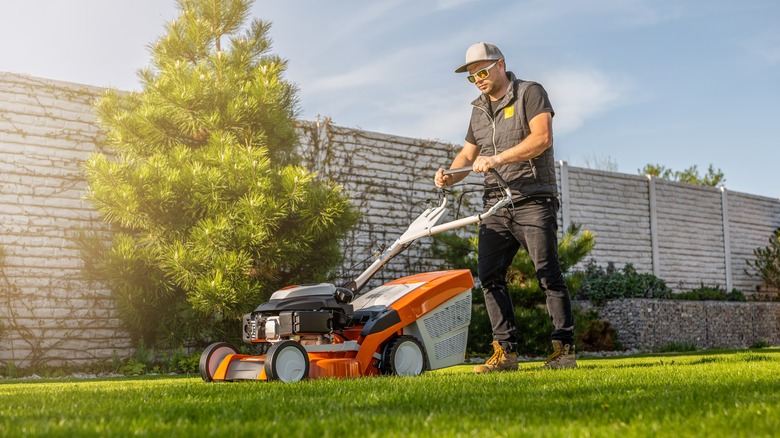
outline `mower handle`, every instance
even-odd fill
[[[466,166],[464,167],[454,168],[443,170],[442,175],[448,175],[460,173],[465,173],[470,172],[474,169],[470,166]],[[496,180],[501,188],[508,188],[508,185],[495,168],[489,168],[488,171]]]
[[[417,239],[435,234],[460,228],[472,224],[481,222],[483,219],[493,215],[500,209],[512,202],[512,193],[506,182],[495,169],[491,168],[487,170],[496,180],[504,196],[484,212],[442,224],[436,225],[446,211],[447,200],[446,191],[439,207],[430,208],[423,212],[395,242],[386,249],[382,253],[369,267],[354,280],[343,286],[351,291],[357,296],[362,289],[378,270]],[[449,173],[471,172],[471,167],[449,169]]]
[[[465,167],[446,169],[448,170],[443,170],[442,174],[445,175],[449,175],[459,173],[467,173],[472,171],[473,170],[472,166],[465,166]]]

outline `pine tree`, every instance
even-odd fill
[[[142,91],[125,93],[109,89],[96,105],[100,127],[105,131],[105,154],[95,154],[85,163],[89,189],[86,197],[115,231],[109,249],[91,245],[93,273],[110,287],[122,317],[130,331],[149,345],[172,345],[195,341],[202,344],[220,336],[239,336],[240,314],[250,311],[283,285],[324,280],[340,261],[339,241],[356,222],[357,215],[340,187],[300,167],[295,151],[298,141],[295,126],[298,104],[296,87],[282,77],[287,63],[270,52],[269,23],[254,19],[246,26],[252,0],[178,0],[179,17],[167,25],[165,34],[151,45],[152,64],[139,72]]]

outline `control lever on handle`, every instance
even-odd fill
[[[501,175],[500,175],[496,169],[492,168],[491,167],[488,171],[496,180],[502,189],[508,189],[508,185]]]

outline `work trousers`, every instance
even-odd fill
[[[512,302],[507,286],[507,271],[520,247],[527,249],[533,263],[539,285],[546,295],[546,305],[554,327],[551,338],[572,345],[574,324],[570,296],[561,271],[557,249],[557,213],[559,206],[557,198],[546,197],[522,200],[499,210],[496,214],[485,219],[480,225],[478,251],[478,274],[484,294],[486,307],[492,326],[493,337],[508,351],[515,351],[517,326]],[[487,209],[491,201],[486,201]]]

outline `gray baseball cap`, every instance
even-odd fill
[[[462,73],[467,71],[468,65],[477,62],[483,61],[505,59],[502,53],[494,44],[482,42],[480,42],[470,46],[466,52],[465,63],[454,71],[457,73]]]

